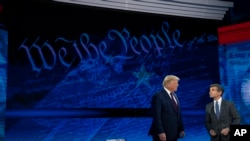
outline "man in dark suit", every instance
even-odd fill
[[[223,92],[224,92],[223,87],[218,84],[214,84],[210,85],[210,90],[209,92],[210,98],[213,98],[213,102],[208,103],[206,106],[206,119],[205,117],[206,123],[206,127],[210,135],[211,139],[211,141],[229,141],[230,139],[230,133],[229,135],[230,129],[230,125],[233,124],[240,124],[240,116],[238,112],[233,103],[222,98]]]
[[[183,137],[185,135],[183,122],[180,109],[180,103],[175,93],[173,92],[177,91],[179,79],[177,76],[171,75],[167,75],[164,79],[162,84],[163,88],[162,90],[158,92],[152,97],[152,101],[151,104],[153,117],[152,124],[149,131],[149,135],[152,135],[153,141],[177,141],[178,138]]]

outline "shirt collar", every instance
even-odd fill
[[[170,98],[172,97],[171,94],[171,93],[168,89],[164,87],[165,92],[166,91]]]
[[[219,102],[217,103],[221,103],[222,99],[221,97],[217,100]],[[214,104],[216,101],[216,100],[214,100]]]
[[[169,94],[171,93],[168,89],[164,87],[165,91]]]

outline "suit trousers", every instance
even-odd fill
[[[218,136],[211,137],[211,141],[230,141],[230,135],[225,136],[223,135],[216,135]]]
[[[160,140],[158,135],[152,135],[152,137],[153,141],[162,141]],[[168,140],[167,138],[167,141],[177,141],[177,139],[173,140]]]

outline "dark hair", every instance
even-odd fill
[[[222,92],[221,95],[222,96],[224,92],[224,89],[221,85],[217,84],[212,84],[211,83],[210,88],[212,87],[216,87],[218,92]]]

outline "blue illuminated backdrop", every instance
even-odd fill
[[[242,42],[234,43],[230,44],[222,45],[219,47],[220,59],[219,57],[220,63],[221,84],[225,87],[225,93],[224,97],[227,99],[234,101],[237,107],[240,111],[240,112],[242,119],[242,124],[249,124],[250,122],[250,111],[249,113],[250,105],[250,101],[249,97],[250,91],[250,60],[249,62],[250,55],[250,51],[249,47],[250,43],[249,41],[246,41]]]
[[[162,79],[168,74],[175,74],[181,78],[180,85],[177,93],[182,106],[186,131],[186,136],[183,140],[201,141],[208,137],[204,127],[204,111],[206,103],[210,102],[208,94],[208,88],[211,83],[219,83],[219,73],[217,35],[216,31],[218,23],[210,21],[151,15],[85,7],[48,4],[42,3],[30,5],[21,2],[16,9],[10,11],[10,24],[8,60],[8,70],[6,122],[6,140],[41,140],[45,141],[66,140],[102,141],[108,138],[125,138],[129,141],[151,140],[147,133],[151,122],[150,111],[150,101],[153,94],[161,88]]]
[[[231,25],[218,28],[219,40],[219,63],[221,83],[225,87],[225,92],[224,97],[234,102],[237,108],[240,112],[242,120],[241,124],[250,124],[249,99],[250,89],[249,81],[250,67],[249,63],[250,53],[249,44],[250,46],[250,33],[249,35],[250,27],[250,21],[249,21]]]
[[[3,140],[4,138],[5,120],[5,114],[6,102],[5,104],[6,98],[6,91],[7,71],[7,56],[8,38],[8,33],[4,24],[0,23],[0,85],[1,83],[0,92],[0,140]]]

